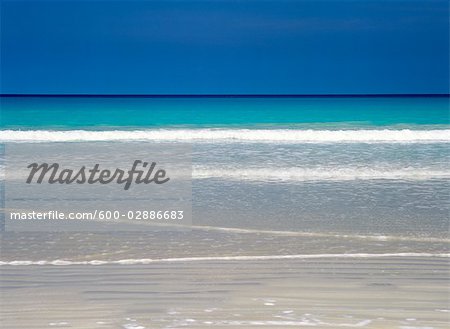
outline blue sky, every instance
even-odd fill
[[[447,1],[283,1],[217,1],[7,1],[1,0],[1,93],[165,94],[326,94],[391,93],[447,93],[449,86],[449,6]]]

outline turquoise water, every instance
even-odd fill
[[[0,143],[60,142],[64,143],[102,141],[111,149],[111,155],[121,157],[120,152],[116,152],[117,142],[172,143],[189,143],[193,146],[192,163],[193,223],[199,225],[285,231],[299,231],[356,234],[448,238],[450,204],[450,134],[448,97],[353,97],[285,98],[153,98],[112,97],[108,98],[84,97],[3,97],[1,101]]]
[[[1,97],[1,129],[78,129],[83,128],[91,130],[122,127],[122,129],[184,126],[191,127],[301,127],[305,128],[354,126],[425,125],[447,125],[449,121],[449,99],[445,97],[366,97],[290,98],[147,98],[117,97],[107,98],[85,97]]]

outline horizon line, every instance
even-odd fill
[[[383,93],[363,94],[83,94],[79,93],[61,94],[45,94],[23,93],[0,93],[0,97],[93,97],[116,98],[130,98],[134,97],[139,98],[259,98],[296,98],[319,97],[365,97],[450,97],[450,93],[410,93],[412,94],[404,93],[391,93],[387,94]]]

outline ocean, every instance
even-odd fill
[[[185,144],[192,146],[192,224],[187,231],[175,227],[139,234],[130,232],[96,233],[2,233],[1,267],[4,287],[13,293],[3,297],[7,328],[32,327],[128,328],[225,327],[290,327],[445,328],[448,321],[448,293],[445,288],[448,273],[450,193],[450,134],[449,97],[390,97],[93,97],[1,97],[0,143],[61,143],[65,145],[92,142],[104,143],[113,156],[121,157],[118,143]],[[20,319],[10,316],[23,306],[24,293],[53,297],[43,303],[53,310],[35,319],[40,310],[30,302]],[[64,291],[72,291],[70,300],[64,297]]]
[[[75,142],[100,141],[110,143],[113,148],[116,142],[187,143],[193,145],[193,201],[195,225],[319,233],[436,237],[447,238],[449,205],[450,151],[449,101],[447,97],[330,97],[270,98],[259,97],[237,98],[203,97],[199,98],[97,97],[6,97],[1,99],[2,113],[0,142]]]

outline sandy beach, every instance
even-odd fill
[[[448,279],[449,263],[448,242],[352,237],[289,236],[266,233],[245,233],[194,229],[190,231],[165,231],[142,234],[131,233],[91,234],[62,233],[6,235],[2,240],[1,286],[2,296],[2,328],[118,328],[133,329],[156,328],[204,328],[213,327],[254,328],[306,327],[329,328],[394,328],[407,329],[430,328],[446,328],[450,317]]]
[[[449,0],[354,1],[234,0],[94,1],[0,0],[0,329],[199,329],[203,328],[270,329],[297,328],[339,329],[450,329],[450,167]]]
[[[204,328],[208,327],[267,328],[294,327],[341,328],[446,328],[449,320],[448,289],[448,258],[437,258],[397,257],[365,259],[344,259],[337,257],[333,259],[292,260],[196,261],[155,263],[147,265],[6,266],[2,268],[2,328],[123,328],[127,329],[160,328]]]

